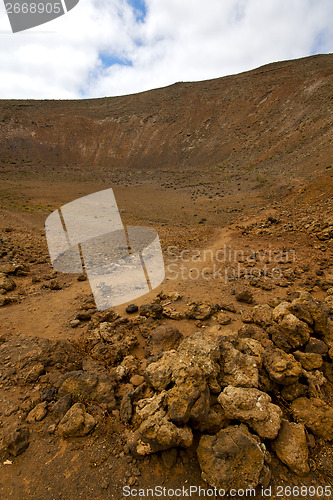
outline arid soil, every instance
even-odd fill
[[[179,83],[167,88],[131,96],[87,101],[0,101],[0,423],[0,499],[126,499],[124,486],[138,490],[160,486],[170,489],[191,487],[234,489],[256,488],[256,498],[330,498],[333,482],[332,468],[333,450],[333,276],[332,55],[325,55],[270,65],[248,73],[202,83]],[[139,311],[127,314],[126,304],[98,313],[86,276],[59,274],[50,265],[44,226],[47,216],[65,203],[106,188],[113,188],[124,225],[145,225],[158,230],[163,250],[167,278],[157,289],[135,301]]]

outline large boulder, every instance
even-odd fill
[[[308,474],[310,470],[308,460],[309,458],[307,440],[304,424],[292,423],[283,419],[281,423],[281,427],[278,435],[272,444],[274,450],[279,458],[291,471],[300,476]]]
[[[288,354],[278,348],[270,347],[265,350],[263,357],[263,363],[271,380],[282,385],[290,385],[297,382],[302,372],[302,365],[296,360],[292,354]]]
[[[333,408],[320,399],[318,398],[310,398],[302,397],[293,401],[291,405],[291,409],[295,420],[303,424],[317,436],[329,441],[333,440]]]
[[[256,389],[250,388],[238,388],[230,386],[225,388],[223,392],[219,395],[218,400],[224,410],[226,417],[232,419],[236,419],[247,424],[262,438],[273,439],[277,436],[280,428],[282,413],[281,409],[277,406],[271,403],[271,399],[269,395]]]
[[[92,431],[96,424],[95,419],[89,414],[85,410],[85,406],[80,403],[75,403],[67,412],[61,420],[58,426],[58,431],[61,436],[65,438],[68,437],[82,437],[88,435]]]
[[[199,462],[202,472],[202,478],[213,487],[227,491],[234,489],[236,490],[254,488],[259,484],[261,474],[264,468],[265,456],[263,451],[260,446],[260,441],[258,437],[252,435],[244,424],[237,426],[231,426],[221,430],[215,436],[205,435],[201,437],[197,451]]]

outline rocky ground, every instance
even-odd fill
[[[281,63],[238,76],[196,84],[182,84],[136,96],[83,102],[0,102],[0,199],[0,499],[92,499],[156,497],[146,489],[160,487],[165,498],[180,488],[184,499],[192,486],[192,499],[204,498],[197,488],[206,489],[206,498],[244,498],[243,489],[255,488],[256,498],[328,498],[332,497],[333,423],[333,182],[330,127],[331,71],[332,55]],[[124,225],[145,225],[158,230],[165,260],[166,278],[160,287],[133,303],[98,312],[86,277],[54,272],[48,254],[44,226],[46,217],[64,203],[112,186]]]
[[[135,306],[97,312],[85,276],[62,275],[51,270],[42,234],[25,229],[4,228],[2,232],[0,274],[2,330],[0,351],[1,371],[1,497],[6,498],[125,498],[126,490],[162,486],[170,489],[190,485],[223,490],[255,488],[259,498],[263,489],[272,487],[271,498],[278,498],[278,487],[308,488],[308,497],[323,498],[320,486],[332,487],[333,391],[333,319],[332,218],[301,217],[288,224],[288,213],[266,217],[263,212],[261,220],[239,220],[218,233],[206,228],[206,242],[199,250],[165,249],[167,278],[163,286],[137,302]],[[238,249],[237,260],[222,263],[222,280],[213,275],[220,249]],[[173,237],[178,239],[181,228],[174,228]],[[176,267],[179,272],[178,280],[173,280]],[[280,271],[273,276],[272,268]]]

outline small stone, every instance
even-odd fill
[[[235,296],[237,301],[249,304],[252,304],[254,301],[253,293],[249,290],[245,289],[243,290],[236,292]]]
[[[15,456],[20,454],[25,451],[29,444],[29,428],[26,426],[21,426],[20,422],[4,432],[3,440],[3,444],[4,444],[8,452]]]
[[[81,321],[89,321],[91,318],[92,314],[94,314],[95,310],[85,310],[87,311],[82,311],[78,313],[75,319]]]
[[[123,397],[121,401],[119,413],[120,419],[123,423],[129,423],[132,417],[133,411],[131,396],[131,392],[127,392]]]
[[[15,281],[8,277],[3,273],[0,273],[0,289],[2,289],[6,291],[6,292],[14,290],[16,286]]]
[[[134,313],[138,312],[139,308],[136,304],[131,304],[126,307],[126,313],[129,314],[134,314]]]
[[[185,313],[187,318],[189,319],[193,319],[201,321],[204,321],[210,318],[213,312],[213,309],[211,305],[207,303],[201,302],[193,302],[189,304],[188,308]]]
[[[309,447],[311,448],[315,448],[316,446],[316,441],[314,435],[310,433],[307,433],[307,442]]]
[[[278,383],[282,385],[290,385],[297,382],[302,372],[302,367],[300,363],[296,360],[292,354],[287,354],[282,350],[278,348],[273,348],[271,347],[266,349],[263,355],[264,365],[266,369],[271,380]]]
[[[229,316],[225,313],[219,313],[217,316],[217,322],[221,325],[226,325],[230,324],[232,320],[230,316]]]
[[[224,410],[227,418],[232,419],[236,419],[247,424],[254,429],[257,434],[263,438],[274,439],[277,435],[279,431],[281,422],[282,413],[281,408],[271,402],[271,397],[267,394],[254,388],[246,388],[227,386],[218,397],[218,401]]]
[[[82,282],[87,280],[87,276],[83,274],[81,274],[77,277],[77,281]]]
[[[168,292],[167,299],[173,301],[177,301],[181,299],[182,297],[180,293],[176,292],[170,292],[169,294]]]
[[[54,290],[54,291],[58,290],[62,290],[63,287],[62,286],[57,280],[51,280],[48,285],[47,288],[51,289],[49,290]]]
[[[47,388],[42,392],[41,396],[41,400],[42,402],[45,401],[50,402],[54,400],[56,398],[57,390],[55,387],[52,386]]]
[[[26,380],[27,383],[32,383],[36,381],[40,376],[41,375],[45,372],[45,368],[43,364],[41,363],[37,363],[31,368],[27,375],[25,380]]]
[[[271,307],[267,304],[262,304],[264,305],[259,305],[254,307],[252,311],[252,318],[254,323],[260,326],[265,327],[271,325],[273,322],[273,315]]]
[[[236,308],[234,304],[232,303],[221,302],[219,305],[219,308],[226,311],[234,313],[236,313]]]
[[[53,405],[52,409],[52,413],[60,420],[67,413],[70,408],[72,404],[72,398],[70,394],[67,394],[62,397]]]
[[[135,386],[140,386],[144,381],[145,380],[144,377],[136,374],[137,375],[133,375],[130,380],[130,383]]]
[[[172,326],[162,325],[152,330],[146,342],[146,350],[148,355],[152,356],[161,354],[164,351],[168,351],[173,349],[177,349],[183,337],[179,330]]]
[[[298,382],[288,386],[284,386],[281,391],[281,394],[282,398],[289,402],[294,400],[303,396],[306,396],[307,394],[308,387]]]
[[[333,314],[333,295],[328,295],[330,296],[326,297],[325,302],[329,308],[330,314]]]
[[[76,319],[77,320],[71,320],[69,324],[70,324],[71,328],[77,328],[80,324],[80,320]]]
[[[10,407],[5,411],[4,415],[7,417],[8,417],[15,413],[19,410],[19,407],[16,405],[14,405]]]
[[[253,321],[252,317],[252,313],[249,311],[242,311],[241,314],[241,320],[245,323],[252,323]]]
[[[150,318],[156,319],[160,319],[162,317],[163,311],[163,307],[161,304],[153,303],[149,303],[151,304],[142,305],[140,308],[140,315],[143,316]]]
[[[85,406],[80,403],[75,403],[65,415],[60,422],[58,428],[59,433],[63,437],[79,437],[88,435],[92,431],[96,424],[95,419],[89,414],[85,410]]]
[[[47,403],[46,401],[36,405],[29,413],[26,419],[28,423],[32,423],[43,420],[46,417],[47,413]]]

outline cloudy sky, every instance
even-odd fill
[[[333,42],[333,0],[81,0],[77,6],[65,15],[46,24],[20,33],[12,33],[3,0],[0,0],[0,98],[83,98],[121,95],[164,86],[180,81],[203,80],[241,72],[275,61],[297,58],[315,54],[332,52]]]

